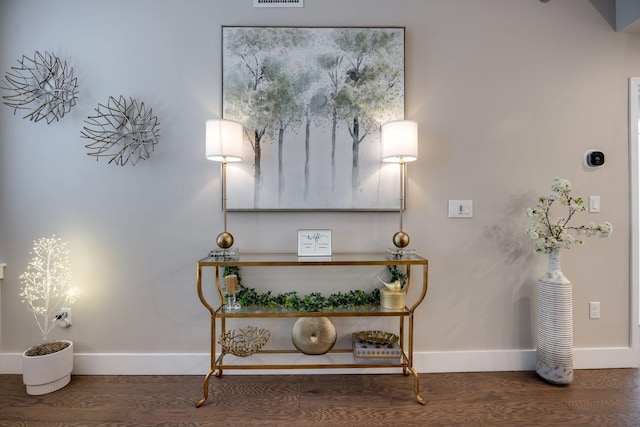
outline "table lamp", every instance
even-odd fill
[[[400,253],[409,243],[410,241],[409,235],[403,231],[403,219],[402,215],[405,208],[406,186],[406,163],[417,160],[418,150],[418,127],[416,121],[404,120],[397,120],[384,123],[381,128],[382,154],[382,160],[385,162],[399,163],[400,169],[400,205],[399,209],[400,217],[400,230],[393,237],[393,242]]]
[[[234,238],[227,230],[227,193],[226,184],[227,162],[238,162],[242,160],[243,127],[241,123],[235,121],[223,119],[206,120],[206,159],[222,163],[222,194],[224,227],[223,232],[217,236],[216,243],[220,249],[211,251],[213,255],[224,255],[232,252],[230,249],[234,242]]]

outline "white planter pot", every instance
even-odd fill
[[[26,386],[27,395],[40,395],[50,393],[60,389],[67,385],[70,381],[73,368],[73,344],[71,341],[61,340],[70,344],[70,345],[62,351],[42,356],[26,356],[26,351],[22,354],[23,366],[23,381]]]

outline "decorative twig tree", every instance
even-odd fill
[[[32,313],[43,336],[43,342],[48,342],[48,334],[57,325],[56,318],[63,307],[67,307],[74,302],[78,294],[77,288],[71,288],[71,274],[68,257],[67,243],[54,235],[50,238],[41,238],[35,241],[32,253],[33,257],[27,267],[27,271],[20,276],[22,287],[20,295]]]

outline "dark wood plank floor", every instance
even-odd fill
[[[202,397],[203,376],[74,376],[68,386],[57,392],[41,396],[27,396],[20,375],[0,375],[0,426],[113,426],[138,425],[161,426],[304,426],[308,425],[341,426],[530,426],[640,426],[640,373],[638,369],[616,369],[611,370],[577,370],[573,384],[566,386],[556,386],[545,383],[532,372],[512,372],[421,374],[421,394],[428,402],[425,407],[417,403],[413,395],[413,378],[401,375],[269,375],[265,376],[225,375],[220,378],[212,377],[209,398],[201,408],[195,408],[195,402]]]

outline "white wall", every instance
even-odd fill
[[[627,128],[627,77],[640,75],[640,34],[615,33],[588,0],[571,0],[543,3],[533,0],[348,0],[306,1],[303,9],[254,9],[250,1],[191,0],[81,1],[0,0],[0,68],[4,74],[22,55],[47,50],[64,58],[73,66],[79,82],[79,102],[59,124],[32,123],[0,105],[0,262],[7,262],[2,289],[0,351],[8,360],[39,339],[30,314],[20,302],[18,276],[25,270],[33,240],[54,233],[70,242],[74,277],[84,293],[74,308],[74,325],[53,335],[73,340],[84,361],[113,354],[183,354],[185,359],[208,352],[208,316],[195,293],[195,263],[212,248],[222,222],[219,198],[219,168],[204,158],[204,120],[221,115],[221,25],[367,26],[406,26],[406,116],[420,124],[420,159],[409,165],[410,189],[404,227],[412,237],[412,247],[430,260],[429,294],[417,313],[415,341],[420,371],[514,368],[530,368],[534,338],[536,279],[546,270],[546,258],[535,254],[523,231],[527,225],[523,212],[557,175],[572,180],[576,195],[601,195],[602,213],[583,215],[582,222],[610,220],[616,227],[613,238],[593,241],[563,254],[563,271],[574,283],[575,344],[585,355],[581,366],[606,365],[587,356],[630,347],[629,220],[629,183]],[[229,226],[241,251],[294,251],[297,228],[332,227],[334,251],[386,250],[397,227],[397,216],[389,213],[262,213],[230,213]],[[135,97],[153,109],[160,119],[161,140],[150,160],[121,168],[87,156],[80,130],[98,103],[119,95]],[[473,220],[447,219],[448,199],[473,199]],[[582,167],[582,154],[589,148],[603,149],[608,159],[604,168],[589,172]],[[588,320],[588,301],[601,301],[602,319]],[[319,290],[321,283],[298,285],[301,293]],[[498,366],[494,354],[503,354],[511,362]],[[115,362],[113,372],[130,369]],[[171,371],[170,361],[155,370]],[[85,372],[100,371],[88,363]]]

